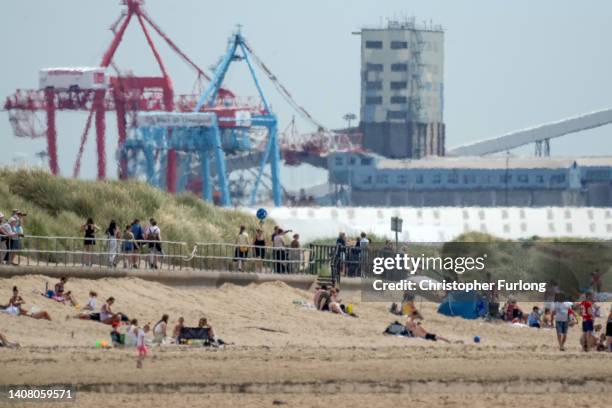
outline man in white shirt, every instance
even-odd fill
[[[564,351],[564,347],[567,337],[568,328],[569,320],[569,316],[573,314],[572,307],[572,303],[570,302],[561,301],[561,297],[557,295],[557,298],[553,306],[553,312],[555,319],[555,325],[557,333],[557,337],[559,345],[559,350]]]

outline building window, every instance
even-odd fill
[[[369,90],[382,90],[382,81],[370,81],[366,82],[366,89]]]
[[[528,175],[519,175],[517,177],[517,181],[520,183],[524,183],[522,184],[528,183]]]
[[[393,81],[391,82],[390,83],[390,88],[391,90],[395,90],[406,89],[407,87],[407,82],[405,81]]]
[[[500,183],[510,183],[512,179],[512,177],[513,176],[504,174],[505,175],[500,175],[499,179]]]
[[[390,103],[393,104],[406,104],[407,102],[407,98],[404,96],[392,96],[390,99]]]
[[[394,72],[404,72],[408,70],[408,65],[404,63],[395,63],[391,65],[391,71]]]
[[[392,41],[391,44],[391,49],[407,49],[408,47],[408,42],[404,41]]]
[[[366,65],[366,69],[367,71],[382,72],[384,67],[383,64],[367,63]]]
[[[369,176],[364,176],[363,180],[363,184],[371,184],[372,182],[372,176],[368,175]]]
[[[420,174],[416,176],[416,184],[423,184],[424,182],[424,176],[421,174]]]
[[[369,49],[382,49],[383,45],[382,41],[366,41],[366,43],[365,47]]]
[[[338,156],[336,157],[335,158],[335,165],[338,166],[342,166],[344,163],[343,157]]]
[[[476,183],[476,176],[472,174],[466,174],[463,176],[463,180],[464,184],[472,184]]]
[[[565,174],[561,174],[559,175],[555,175],[551,177],[551,182],[555,184],[560,184],[565,183],[566,179],[566,178]]]
[[[435,184],[440,184],[441,182],[441,175],[439,174],[434,174],[432,178],[432,183]]]
[[[356,163],[356,158],[354,156],[350,156],[349,160],[349,164],[351,165],[355,165]]]
[[[544,176],[542,175],[536,175],[535,178],[536,182],[541,184],[544,183],[545,179],[544,181]]]
[[[407,117],[408,112],[406,111],[387,111],[387,119],[406,119]]]
[[[408,183],[408,176],[405,174],[399,174],[397,177],[397,183],[400,184],[404,185]]]
[[[449,184],[457,184],[459,179],[457,174],[456,173],[452,173],[448,175],[447,180]]]
[[[389,178],[387,174],[378,174],[376,178],[376,182],[380,184],[388,184],[389,180]]]
[[[382,104],[382,96],[373,96],[369,97],[366,97],[366,105],[378,105]]]
[[[366,166],[368,166],[372,164],[372,160],[371,158],[363,157],[361,160],[361,165]]]

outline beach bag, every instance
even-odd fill
[[[396,322],[390,324],[385,330],[383,334],[400,336],[411,337],[412,337],[412,335],[406,328],[406,327],[397,321],[394,321]]]

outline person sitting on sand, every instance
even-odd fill
[[[125,342],[124,342],[126,347],[136,347],[137,343],[138,320],[137,319],[133,319],[130,321],[130,325],[127,330],[125,336]]]
[[[207,318],[202,318],[200,319],[198,324],[198,328],[204,328],[208,329],[209,338],[212,342],[216,340],[216,338],[214,330],[211,325],[208,324]]]
[[[154,325],[153,330],[154,340],[153,338],[153,343],[161,345],[166,337],[167,335],[167,326],[169,318],[168,314],[164,314],[158,322]]]
[[[345,315],[344,311],[342,309],[341,304],[341,300],[338,295],[340,290],[337,288],[332,288],[330,292],[331,298],[331,300],[329,304],[329,310],[333,313],[339,314],[341,315]]]
[[[416,307],[415,300],[415,295],[409,291],[405,291],[403,297],[401,305],[401,310],[403,315],[410,316],[416,311],[420,319],[424,318],[423,317]]]
[[[422,338],[428,340],[435,341],[439,340],[450,344],[450,341],[442,336],[427,332],[427,331],[421,324],[419,314],[415,311],[408,319],[406,325],[406,329],[411,332],[413,336]]]
[[[534,306],[531,313],[529,314],[528,319],[528,326],[534,328],[541,328],[541,321],[540,317],[539,308],[538,306]]]
[[[518,305],[516,299],[510,298],[506,304],[505,309],[505,320],[509,322],[516,323],[518,322],[523,323],[525,322],[524,314]]]
[[[18,348],[20,347],[19,343],[9,341],[6,336],[1,333],[0,334],[0,347],[14,348]]]
[[[72,306],[76,306],[77,302],[73,297],[71,291],[66,291],[65,286],[68,280],[68,277],[61,277],[59,281],[55,284],[53,293],[51,294],[50,298],[57,301],[62,303],[69,302]]]
[[[114,297],[109,297],[106,301],[101,307],[100,312],[100,322],[105,324],[112,325],[113,322],[121,322],[121,313],[114,313],[111,308],[115,301]]]
[[[315,290],[315,291],[313,299],[313,303],[318,310],[319,306],[322,294],[327,292],[328,288],[325,284],[323,284]]]
[[[16,316],[22,315],[31,317],[35,319],[41,319],[52,320],[48,312],[44,311],[28,312],[22,305],[26,303],[23,298],[19,295],[19,291],[16,285],[13,288],[13,296],[9,299],[8,307],[4,311],[9,314]]]
[[[97,305],[97,292],[93,291],[89,291],[89,298],[88,303],[81,309],[83,310],[87,310],[92,311],[96,309]]]
[[[550,329],[554,328],[552,313],[551,309],[549,308],[545,308],[544,312],[541,320],[543,329],[544,328],[550,328]]]
[[[179,343],[179,338],[181,334],[181,332],[184,327],[184,317],[179,317],[178,322],[174,327],[172,336],[177,344]]]

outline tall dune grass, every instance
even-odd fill
[[[137,217],[145,224],[149,218],[154,217],[161,226],[163,240],[185,241],[189,243],[200,242],[233,242],[240,225],[246,225],[250,234],[260,223],[255,217],[236,210],[218,208],[189,193],[173,196],[142,182],[130,181],[87,181],[67,179],[56,177],[42,170],[26,170],[0,169],[0,211],[9,216],[11,209],[16,208],[28,213],[24,231],[29,235],[62,236],[81,236],[80,227],[88,217],[92,217],[99,226],[105,229],[112,218],[123,228]],[[271,230],[272,221],[267,221],[264,227],[268,234]]]

